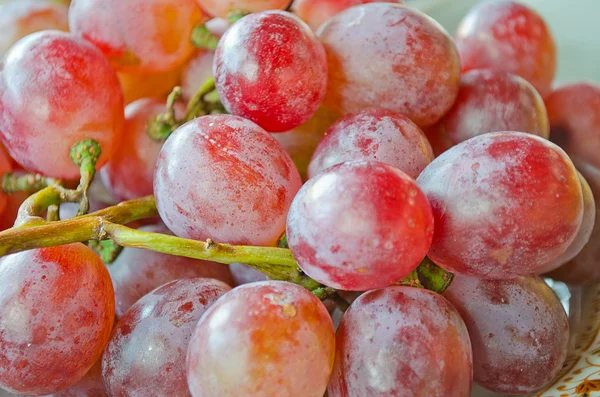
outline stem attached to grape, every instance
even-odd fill
[[[197,48],[209,50],[214,51],[217,47],[220,38],[212,33],[204,24],[200,24],[193,29],[191,37],[191,41],[193,45]]]
[[[2,178],[2,191],[6,194],[13,194],[19,192],[24,192],[32,194],[50,185],[62,184],[61,181],[51,178],[44,177],[43,175],[37,174],[29,174],[18,176],[13,173],[5,173]]]
[[[80,167],[80,183],[77,189],[80,195],[80,205],[78,215],[85,215],[89,210],[89,206],[88,191],[96,172],[95,166],[101,154],[101,149],[99,143],[90,139],[86,139],[74,145],[71,149],[70,155],[73,162]]]

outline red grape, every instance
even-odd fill
[[[115,73],[100,52],[88,43],[71,34],[55,31],[45,31],[32,34],[22,39],[9,50],[0,69],[0,125],[0,136],[13,158],[26,168],[36,172],[59,178],[70,179],[79,178],[79,169],[70,158],[70,149],[76,143],[85,139],[94,139],[101,145],[102,154],[96,166],[101,167],[108,161],[117,145],[123,122],[123,96]]]
[[[94,365],[81,380],[69,388],[45,397],[109,397],[104,386],[102,375],[102,361],[98,360]]]
[[[435,220],[435,232],[428,256],[437,264],[448,270],[462,274],[492,279],[510,278],[537,272],[564,253],[575,237],[582,222],[583,206],[582,190],[576,170],[568,156],[557,146],[547,140],[530,134],[514,132],[497,132],[478,136],[453,147],[434,160],[418,178],[418,183],[429,199]]]
[[[125,248],[108,268],[112,279],[115,292],[116,316],[122,318],[131,306],[150,291],[166,283],[177,279],[202,277],[216,279],[229,284],[233,284],[232,274],[226,265],[177,256],[168,255],[146,250],[131,248]],[[140,231],[171,234],[164,225],[152,225],[139,228]]]
[[[109,274],[99,257],[90,249],[82,244],[77,243],[63,246],[31,250],[4,257],[0,264],[0,323],[0,386],[12,392],[30,395],[41,395],[55,393],[78,382],[99,358],[112,330],[114,315],[114,294]]]
[[[315,31],[326,21],[337,14],[346,9],[358,5],[382,1],[380,0],[295,0],[292,5],[292,11],[298,15],[302,19]],[[397,3],[402,3],[402,0],[384,0],[381,2]]]
[[[4,149],[5,148],[0,148],[0,181],[4,174],[12,171],[12,164],[11,159]],[[7,197],[0,188],[0,215],[4,211],[7,206],[8,201],[8,197]]]
[[[190,61],[183,70],[182,75],[182,85],[183,96],[188,99],[192,98],[198,89],[208,80],[213,77],[212,68],[214,57],[214,53],[210,51],[202,51],[193,58]]]
[[[272,137],[258,126],[250,121],[231,115],[214,115],[201,117],[187,123],[174,132],[165,143],[158,159],[154,182],[154,189],[158,210],[165,223],[177,236],[201,240],[209,238],[219,242],[235,244],[274,245],[285,228],[285,218],[293,198],[301,186],[301,179],[290,157]]]
[[[113,66],[119,70],[142,72],[161,72],[173,69],[184,63],[192,53],[191,32],[201,17],[201,12],[194,0],[73,0],[69,10],[69,25],[72,32],[88,40],[98,47],[110,61]]]
[[[230,12],[235,11],[258,12],[273,9],[285,9],[290,4],[291,0],[197,0],[197,1],[201,8],[211,15],[216,17],[225,18]]]
[[[266,281],[267,277],[262,273],[246,265],[237,263],[238,264],[231,264],[230,268],[233,279],[236,285],[240,285],[250,283],[262,281]]]
[[[192,397],[237,396],[269,397],[274,396],[299,397],[322,397],[326,389],[333,365],[335,336],[332,321],[325,307],[312,293],[300,286],[280,281],[268,281],[241,286],[223,296],[208,310],[198,323],[189,345],[187,357],[187,378]]]
[[[103,375],[106,388],[111,396],[129,397],[140,396],[189,396],[185,365],[187,347],[197,322],[207,309],[222,295],[231,289],[226,285],[216,280],[200,278],[173,281],[154,290],[134,304],[118,324],[103,356]]]
[[[559,300],[551,289],[537,276],[520,277],[509,280],[485,280],[457,275],[444,295],[458,310],[466,323],[472,343],[474,379],[479,385],[497,392],[512,394],[527,394],[540,389],[546,385],[557,375],[566,358],[569,338],[568,318]]]
[[[0,57],[6,53],[11,46],[23,37],[29,34],[43,30],[52,29],[68,31],[68,6],[48,0],[12,0],[8,2],[0,5],[0,33]]]
[[[345,161],[361,159],[368,160],[375,160],[395,166],[412,178],[417,178],[422,171],[434,158],[433,152],[430,145],[422,131],[405,116],[382,108],[372,108],[360,112],[348,115],[338,121],[326,131],[326,135],[314,152],[308,171],[310,178],[325,169]]]
[[[577,83],[563,86],[551,93],[546,102],[551,128],[551,140],[561,146],[569,155],[578,157],[600,169],[600,158],[598,154],[600,150],[600,104],[600,86],[588,83]]]
[[[301,269],[312,278],[328,286],[343,290],[360,291],[388,286],[409,274],[423,260],[430,246],[433,233],[433,219],[429,202],[414,180],[398,169],[386,164],[372,161],[356,160],[331,167],[312,178],[304,185],[292,203],[287,220],[287,237],[289,246]]]
[[[326,49],[329,67],[329,81],[324,105],[342,114],[359,111],[369,107],[378,106],[398,112],[408,117],[420,127],[431,125],[440,119],[451,107],[459,90],[460,78],[460,62],[457,50],[452,39],[437,22],[417,10],[390,3],[373,3],[350,8],[338,14],[320,27],[318,34]]]
[[[476,5],[459,24],[455,39],[460,54],[463,72],[475,69],[490,69],[508,72],[518,75],[530,82],[544,98],[551,92],[551,86],[555,73],[557,60],[555,43],[552,34],[542,17],[532,9],[525,5],[513,0],[489,0]]]
[[[434,396],[455,397],[470,397],[472,374],[472,358],[470,341],[464,322],[451,304],[439,295],[427,290],[409,287],[394,286],[365,293],[357,299],[343,317],[336,334],[336,358],[332,378],[328,390],[330,397]]]
[[[300,125],[309,120],[318,108],[324,96],[327,83],[327,64],[325,52],[321,43],[307,25],[298,18],[289,13],[280,11],[266,11],[244,17],[227,30],[221,39],[217,48],[213,67],[217,89],[224,107],[231,113],[252,120],[269,132],[285,132]]]
[[[484,133],[499,131],[519,131],[531,133],[545,138],[549,137],[549,124],[548,117],[543,100],[531,84],[519,77],[508,73],[489,70],[474,70],[461,75],[461,87],[455,103],[448,113],[431,129],[429,133],[443,135],[443,141],[447,142],[447,146],[444,150],[461,142]]]
[[[168,94],[172,91],[174,87],[179,85],[183,66],[165,72],[155,73],[144,73],[144,74],[133,72],[120,72],[117,74],[122,88],[126,104],[132,103],[136,100],[144,98],[166,98]]]
[[[125,108],[125,122],[122,132],[122,141],[108,164],[100,172],[104,184],[112,196],[119,200],[129,200],[153,194],[153,177],[157,158],[164,142],[155,141],[148,136],[147,131],[148,123],[157,115],[165,112],[165,100],[146,98],[132,103]],[[182,116],[185,112],[184,106],[178,103],[175,106],[177,113]]]

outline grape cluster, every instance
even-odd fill
[[[33,195],[21,208],[15,229],[10,227],[26,195],[0,195],[0,249],[13,254],[0,258],[0,388],[21,396],[88,397],[212,397],[219,396],[284,397],[470,397],[473,382],[494,392],[523,395],[542,390],[555,378],[569,353],[569,319],[557,296],[539,275],[576,284],[600,281],[600,210],[594,198],[600,194],[600,86],[582,82],[552,89],[557,53],[550,29],[535,11],[513,0],[488,0],[475,7],[462,21],[454,38],[429,16],[397,0],[7,0],[0,3],[0,173],[7,194],[47,179],[56,196]],[[91,207],[105,212],[75,217],[68,188],[89,176],[75,147],[91,140],[98,174],[88,193]],[[71,245],[35,244],[61,226]],[[92,247],[101,254],[112,248],[114,257],[104,263]],[[90,242],[110,238],[125,248]],[[141,205],[155,205],[143,219]]]

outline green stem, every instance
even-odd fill
[[[227,14],[226,18],[229,23],[229,24],[233,24],[244,17],[250,14],[250,12],[242,9],[236,9],[231,11]]]
[[[48,178],[39,174],[29,174],[18,176],[13,173],[5,173],[2,178],[2,191],[6,194],[13,194],[19,192],[24,192],[32,194],[50,185],[61,184],[61,181],[53,178]]]
[[[166,108],[166,112],[159,115],[149,121],[147,128],[147,133],[150,138],[156,141],[165,141],[171,133],[182,124],[177,120],[174,107],[176,102],[183,94],[181,87],[175,87],[169,95],[167,99]]]
[[[452,283],[454,276],[451,272],[446,271],[438,266],[430,259],[427,256],[421,263],[417,269],[418,277],[422,285],[427,289],[439,293],[443,293]]]
[[[96,172],[95,166],[102,152],[99,143],[90,139],[86,139],[74,145],[71,149],[71,158],[75,165],[80,166],[80,184],[76,191],[80,192],[80,206],[78,211],[78,215],[83,215],[89,212],[89,204],[88,191]]]
[[[189,121],[199,116],[209,114],[206,110],[206,104],[204,98],[205,96],[215,90],[215,82],[214,78],[210,78],[198,89],[188,103],[185,118],[184,117],[185,122]]]
[[[55,204],[48,206],[47,215],[47,221],[50,222],[60,221],[59,210],[59,205]]]
[[[197,48],[209,50],[213,51],[217,48],[220,38],[212,33],[204,24],[200,24],[193,29],[191,36],[191,41],[193,45]]]
[[[123,247],[119,245],[113,240],[105,240],[97,241],[93,240],[88,242],[88,246],[94,250],[106,264],[110,264],[114,262],[123,249]]]

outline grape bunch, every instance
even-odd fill
[[[470,397],[474,383],[493,392],[525,396],[550,386],[568,357],[571,336],[567,312],[540,275],[575,285],[600,281],[600,211],[594,197],[600,197],[600,86],[581,82],[553,88],[558,53],[551,31],[538,12],[513,0],[488,0],[471,9],[453,37],[433,19],[402,1],[342,0],[0,0],[0,54],[0,218],[0,388],[19,396],[90,397],[324,397]]]

